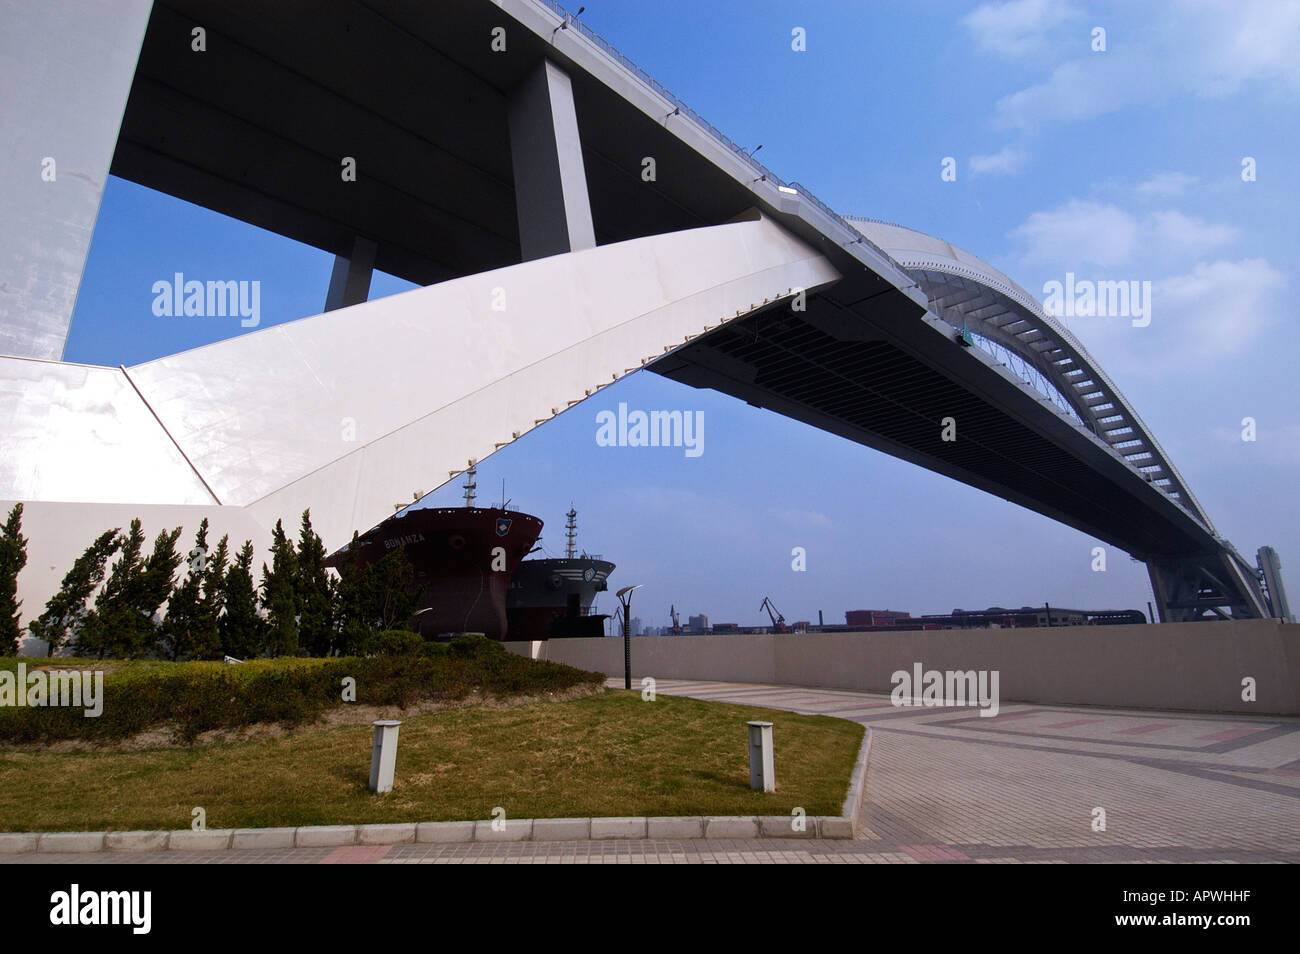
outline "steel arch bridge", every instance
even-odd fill
[[[25,501],[35,545],[29,569],[68,564],[86,543],[84,528],[144,515],[153,528],[207,517],[241,539],[309,505],[331,547],[391,514],[393,502],[434,486],[640,367],[697,387],[710,387],[947,475],[1089,533],[1147,563],[1162,620],[1275,615],[1253,569],[1218,532],[1152,433],[1082,346],[1006,275],[946,242],[894,225],[841,217],[802,185],[783,181],[551,0],[448,0],[435,6],[395,0],[273,5],[254,0],[123,0],[109,15],[68,0],[26,5],[0,0],[10,19],[0,43],[0,74],[16,92],[3,106],[14,148],[0,155],[0,204],[9,226],[0,237],[0,394],[0,501]],[[60,361],[106,177],[111,173],[336,255],[324,313],[129,368],[89,368]],[[423,286],[402,296],[366,301],[374,268]],[[60,176],[32,189],[32,156],[58,155]],[[77,68],[61,83],[42,83],[53,48]],[[356,438],[340,438],[340,418],[360,422]],[[491,307],[496,289],[510,292],[509,312]],[[340,156],[354,160],[360,175],[340,178]],[[202,23],[207,48],[195,53],[194,26]],[[958,440],[943,440],[944,420],[956,420]]]
[[[1228,605],[1247,616],[1269,614],[1252,566],[1217,534],[1209,517],[1152,432],[1079,340],[1012,279],[977,257],[945,241],[899,225],[861,217],[846,217],[848,222],[891,256],[924,290],[932,310],[955,328],[969,332],[975,343],[1013,368],[1027,386],[1032,387],[1118,453],[1138,477],[1168,495],[1217,545],[1191,559],[1186,555],[1142,553],[1150,570],[1153,588],[1172,618],[1181,619]]]

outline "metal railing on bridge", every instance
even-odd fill
[[[824,213],[851,237],[845,244],[860,243],[872,249],[887,261],[892,261],[890,256],[853,226],[841,215],[820,199],[805,186],[797,182],[787,182],[755,158],[752,153],[737,144],[600,35],[575,18],[560,4],[554,0],[533,0],[562,18],[570,29],[574,29],[610,58],[669,103],[679,114],[692,122],[702,131],[742,159],[757,174],[755,178],[774,183],[777,188],[792,189]]]

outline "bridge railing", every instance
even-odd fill
[[[723,145],[744,159],[756,172],[779,185],[787,184],[764,165],[753,158],[752,154],[734,142],[615,47],[580,21],[573,18],[563,6],[554,0],[534,0],[550,9],[566,21],[569,29],[575,29],[610,57],[665,99],[684,116],[690,119]]]
[[[860,243],[872,249],[888,261],[893,262],[892,257],[855,227],[843,216],[817,197],[812,191],[799,182],[794,182],[789,186],[797,190],[801,197],[805,198],[849,232],[853,237],[852,241]]]
[[[835,223],[843,228],[851,237],[849,243],[859,242],[872,249],[887,261],[892,261],[890,256],[853,226],[841,215],[820,199],[805,186],[797,182],[787,182],[753,157],[752,153],[733,141],[619,50],[579,20],[574,19],[562,5],[554,0],[533,0],[552,11],[599,49],[655,92],[712,138],[744,160],[756,174],[756,179],[763,178],[779,187],[794,189],[805,199],[822,211]]]

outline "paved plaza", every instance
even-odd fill
[[[724,840],[636,840],[397,845],[307,849],[13,856],[10,863],[520,863],[835,863],[1300,862],[1300,719],[1020,704],[1003,706],[996,717],[982,718],[975,709],[893,707],[886,695],[777,686],[658,680],[658,693],[840,717],[868,725],[874,733],[860,835],[853,841]],[[1105,830],[1093,830],[1098,808],[1104,810]]]

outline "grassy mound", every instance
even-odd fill
[[[0,659],[0,668],[15,671],[21,661],[30,673],[39,669],[104,671],[102,715],[87,719],[83,708],[0,706],[0,741],[12,744],[67,740],[116,741],[159,726],[171,726],[183,742],[209,730],[238,728],[263,723],[295,725],[313,721],[328,709],[354,702],[360,705],[405,707],[424,702],[456,702],[472,695],[501,698],[519,695],[537,695],[602,684],[605,677],[559,664],[534,661],[493,646],[469,643],[430,655],[377,656],[362,658],[256,660],[237,665],[218,663],[121,662],[59,659]],[[343,699],[350,686],[354,686],[355,698]]]

